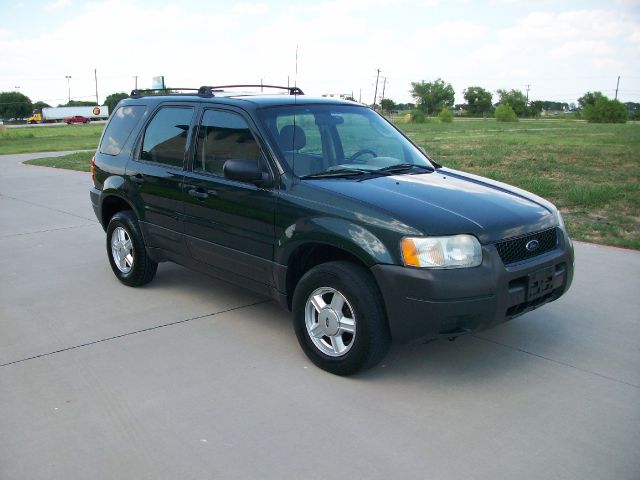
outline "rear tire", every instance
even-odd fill
[[[106,245],[109,261],[112,269],[117,278],[124,284],[133,287],[145,285],[153,279],[156,273],[158,264],[149,258],[145,247],[143,238],[136,218],[132,211],[128,210],[116,213],[108,223]]]
[[[337,375],[350,375],[360,370],[372,367],[381,361],[390,346],[391,338],[384,309],[376,283],[366,269],[352,262],[336,261],[318,265],[307,272],[300,280],[295,290],[293,300],[294,327],[300,345],[307,356],[316,366]]]

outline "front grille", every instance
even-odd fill
[[[557,228],[553,228],[530,234],[500,241],[495,244],[497,250],[504,264],[507,265],[537,256],[552,250],[556,247],[558,242],[557,233]],[[525,246],[535,239],[538,243],[538,248],[530,251]]]

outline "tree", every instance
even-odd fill
[[[51,107],[51,105],[50,105],[45,102],[41,101],[36,101],[38,102],[33,103],[32,108],[34,110],[40,110],[43,108]]]
[[[419,108],[429,115],[437,113],[441,111],[443,107],[452,107],[454,103],[454,99],[455,93],[453,87],[448,83],[439,78],[433,82],[411,82],[412,89],[410,91],[411,95],[419,102]]]
[[[502,103],[495,109],[495,117],[497,121],[502,122],[517,122],[518,118],[510,105],[506,103]]]
[[[127,98],[130,96],[126,93],[122,92],[114,93],[107,96],[105,100],[104,99],[104,104],[109,108],[109,112],[112,113],[115,109],[119,101],[125,98]]]
[[[595,92],[588,92],[578,99],[578,103],[580,108],[584,108],[588,105],[594,106],[599,99],[606,98],[601,92],[597,91]]]
[[[628,111],[625,105],[617,100],[610,100],[605,96],[597,99],[594,105],[588,104],[583,108],[584,115],[588,122],[593,123],[626,123],[628,116]]]
[[[454,117],[452,112],[450,108],[444,106],[438,115],[438,117],[442,123],[449,123],[453,122]]]
[[[383,111],[387,111],[388,112],[396,108],[396,105],[394,101],[390,99],[386,98],[381,101],[381,107]]]
[[[489,113],[492,109],[492,94],[488,91],[478,86],[472,86],[464,90],[464,97],[468,104],[467,109],[470,114],[479,115]]]
[[[0,118],[6,119],[13,118],[20,118],[32,114],[32,102],[28,97],[18,92],[0,92]]]
[[[499,103],[509,105],[517,116],[522,117],[526,116],[529,114],[526,96],[519,90],[511,89],[513,90],[508,91],[504,89],[500,89],[498,92],[500,99]]]
[[[625,105],[629,113],[629,119],[632,120],[640,120],[640,103],[634,102],[626,102]]]

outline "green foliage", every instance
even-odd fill
[[[28,97],[18,92],[0,92],[0,118],[6,119],[15,118],[19,118],[29,116],[32,112],[32,102]]]
[[[473,115],[485,114],[490,112],[493,108],[492,101],[492,94],[488,91],[478,86],[472,86],[464,90],[464,97],[468,105],[468,112]]]
[[[104,101],[104,105],[108,106],[109,110],[109,113],[112,113],[115,109],[119,101],[129,97],[128,93],[122,92],[114,93],[107,96]]]
[[[426,118],[425,114],[422,110],[418,109],[415,109],[410,111],[410,121],[414,123],[425,123]]]
[[[383,111],[387,111],[388,112],[394,109],[395,109],[396,105],[394,101],[390,99],[386,98],[381,101],[381,107]]]
[[[438,117],[442,123],[449,123],[453,122],[453,114],[450,108],[445,107],[444,106],[438,115]]]
[[[519,90],[511,89],[513,90],[508,91],[504,89],[499,89],[498,92],[500,99],[499,104],[508,104],[518,117],[524,117],[529,115],[526,96]]]
[[[36,101],[38,102],[33,103],[32,108],[34,110],[42,110],[42,108],[47,108],[52,106],[50,105],[45,102],[41,101]]]
[[[57,105],[60,106],[72,107],[85,106],[95,106],[96,104],[95,102],[91,101],[84,101],[72,100],[63,105]]]
[[[583,110],[584,115],[588,122],[593,123],[626,123],[628,116],[628,111],[625,105],[617,100],[611,100],[604,96],[599,98],[594,105],[586,104]]]
[[[508,104],[504,103],[506,104],[501,104],[496,108],[495,113],[495,117],[497,121],[502,122],[517,122],[518,118],[512,107]]]
[[[452,85],[439,78],[433,82],[411,82],[412,87],[410,93],[419,103],[419,107],[428,115],[432,115],[437,113],[444,107],[452,107],[454,103],[455,92]]]
[[[599,99],[607,98],[601,92],[597,91],[598,92],[588,92],[578,99],[578,103],[581,108],[585,108],[587,105],[594,106]]]
[[[538,117],[541,115],[543,108],[543,102],[541,101],[533,101],[532,103],[531,101],[528,107],[527,116],[532,117]]]
[[[640,120],[640,103],[634,102],[625,102],[625,104],[624,104],[627,109],[629,113],[629,120]]]

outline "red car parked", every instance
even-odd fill
[[[91,120],[89,118],[82,116],[77,115],[77,116],[68,117],[64,118],[64,122],[68,124],[77,123],[89,123]]]

